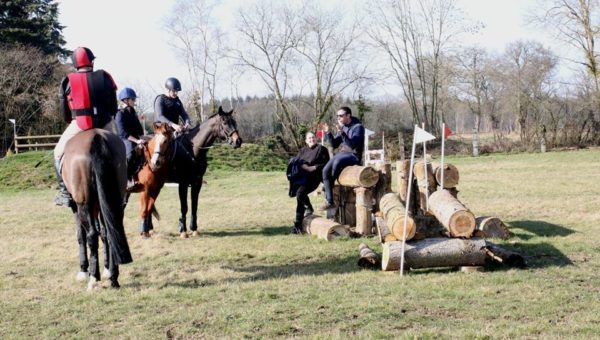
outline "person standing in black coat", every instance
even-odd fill
[[[297,202],[296,212],[294,226],[291,232],[297,234],[302,233],[302,221],[305,215],[312,214],[314,210],[308,196],[312,192],[317,189],[318,185],[322,180],[322,174],[323,168],[329,159],[329,154],[326,148],[318,144],[315,135],[311,132],[307,132],[305,141],[306,145],[299,152],[289,165],[298,167],[297,174],[290,181],[290,197],[296,196]]]

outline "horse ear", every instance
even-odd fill
[[[156,130],[160,128],[162,124],[161,123],[160,121],[157,121],[153,123],[153,127],[155,131]]]
[[[222,106],[219,106],[218,110],[218,114],[221,115],[223,115],[225,113],[222,108]]]

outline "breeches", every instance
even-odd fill
[[[329,160],[323,169],[323,183],[327,202],[333,203],[333,196],[332,189],[334,182],[339,176],[342,170],[347,166],[356,165],[360,164],[360,160],[352,153],[347,152],[343,152],[335,155]]]
[[[65,147],[68,141],[72,138],[78,133],[84,130],[80,129],[75,120],[72,120],[71,122],[61,136],[57,144],[54,149],[54,160],[59,160],[63,157]],[[111,118],[110,122],[105,125],[102,129],[107,130],[114,133],[116,132],[116,128],[113,120]]]

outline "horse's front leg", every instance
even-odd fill
[[[86,281],[89,275],[88,272],[89,263],[88,260],[87,251],[86,232],[78,212],[77,211],[74,215],[76,225],[77,237],[79,248],[80,270],[77,275],[76,278],[77,281]]]
[[[150,196],[147,188],[143,188],[145,189],[140,193],[140,215],[141,219],[140,226],[139,230],[141,235],[145,238],[151,237],[149,232],[152,228],[151,224],[152,222],[151,211],[152,205],[151,207]]]
[[[190,228],[193,236],[197,236],[200,234],[197,230],[197,215],[199,195],[202,185],[201,179],[198,183],[192,184],[191,189],[191,205]]]
[[[187,200],[188,182],[180,182],[178,188],[180,202],[181,212],[181,217],[179,221],[179,230],[181,238],[186,238],[188,237],[186,225],[186,216],[188,209]]]

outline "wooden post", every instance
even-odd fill
[[[358,187],[354,189],[356,197],[356,201],[355,205],[356,209],[356,223],[355,232],[360,234],[364,236],[372,235],[372,221],[371,217],[372,203],[372,194],[370,190],[366,188],[362,187]]]
[[[396,164],[398,192],[400,200],[404,203],[406,202],[406,197],[408,185],[409,176],[410,168],[410,160],[399,160]]]
[[[452,237],[471,237],[476,227],[474,215],[459,201],[455,198],[452,195],[448,190],[442,189],[431,194],[429,201],[430,210],[438,220],[449,232]]]
[[[418,196],[419,197],[418,204],[422,214],[427,214],[428,212],[427,204],[428,198],[435,189],[435,179],[432,168],[431,163],[426,163],[426,168],[421,161],[414,163],[414,174],[417,180]]]
[[[400,160],[405,160],[405,145],[404,141],[403,132],[401,131],[398,132],[399,148]]]

